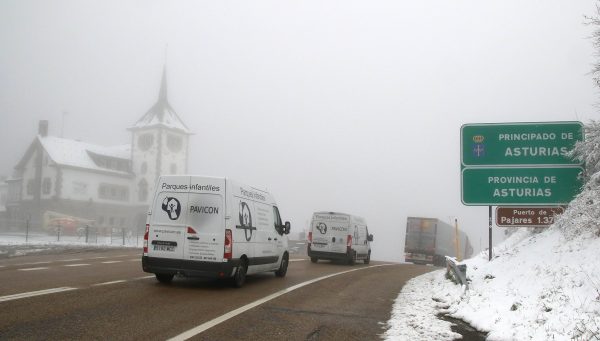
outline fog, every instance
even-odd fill
[[[590,73],[595,56],[590,38],[592,27],[584,25],[584,15],[595,15],[594,1],[322,1],[39,1],[1,0],[0,11],[0,175],[9,175],[36,135],[38,120],[49,119],[50,134],[105,145],[132,143],[129,128],[156,102],[164,64],[167,70],[169,102],[192,132],[188,173],[231,177],[274,193],[284,220],[290,220],[293,232],[305,231],[313,211],[339,211],[364,216],[374,237],[373,259],[402,260],[407,216],[436,217],[449,222],[458,219],[459,226],[468,233],[476,252],[488,244],[488,207],[463,206],[460,197],[460,125],[485,122],[588,121],[597,117],[597,95]],[[494,227],[496,242],[502,239],[505,229]]]

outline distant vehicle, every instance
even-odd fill
[[[142,267],[145,272],[154,273],[160,282],[169,283],[175,275],[190,277],[219,278],[232,278],[234,286],[241,287],[244,283],[247,275],[263,272],[274,272],[277,277],[285,277],[289,261],[288,236],[290,229],[290,222],[282,223],[276,203],[270,193],[223,178],[183,175],[159,177],[151,209],[148,214],[143,250]]]
[[[417,264],[432,264],[438,266],[445,266],[445,256],[458,257],[464,259],[471,257],[473,250],[468,237],[463,231],[458,230],[459,251],[460,255],[456,255],[456,248],[455,227],[436,218],[408,217],[407,222],[405,242],[405,261]]]
[[[369,234],[366,222],[363,218],[344,213],[334,212],[315,212],[312,217],[311,224],[308,236],[308,245],[307,249],[308,255],[314,264],[320,259],[335,260],[344,260],[353,265],[357,260],[363,260],[365,264],[369,264],[371,252],[370,243],[373,239],[373,235]]]
[[[87,226],[94,226],[94,220],[87,219],[79,217],[69,215],[62,213],[51,211],[45,211],[43,215],[43,227],[48,233],[52,234],[56,234],[58,230],[62,234],[73,235],[77,234],[79,230],[83,229]]]

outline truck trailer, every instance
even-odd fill
[[[455,257],[461,259],[470,258],[473,252],[468,236],[462,231],[458,229],[458,241],[459,255],[456,254],[456,229],[451,225],[436,218],[412,217],[408,217],[407,221],[405,241],[405,261],[417,264],[431,264],[437,266],[445,266],[445,256]]]

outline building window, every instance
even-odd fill
[[[177,172],[177,165],[173,163],[174,164],[171,164],[170,168],[171,174],[176,174]]]
[[[138,144],[139,148],[143,151],[147,151],[153,144],[154,136],[151,134],[147,133],[147,134],[140,135],[138,139]]]
[[[170,134],[167,137],[167,147],[173,152],[179,152],[182,148],[182,137]]]
[[[139,181],[138,186],[138,198],[140,202],[144,202],[147,200],[148,194],[148,184],[146,180],[144,179],[143,179]]]
[[[42,181],[42,193],[46,195],[50,194],[51,190],[51,179],[47,177],[45,177]]]
[[[29,195],[33,195],[34,193],[35,182],[34,179],[29,179],[27,183],[27,194]]]
[[[127,201],[129,198],[129,188],[126,186],[110,184],[100,184],[98,191],[99,198],[102,199],[121,201]]]
[[[147,167],[148,169],[147,162],[143,162],[140,169],[141,174],[143,175],[147,173]]]

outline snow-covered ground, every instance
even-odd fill
[[[10,232],[2,231],[0,234],[0,258],[19,256],[35,253],[46,252],[59,252],[70,249],[88,249],[99,248],[122,247],[141,248],[143,236],[137,236],[129,234],[123,235],[117,234],[104,236],[88,235],[87,242],[85,235],[76,236],[72,235],[63,235],[59,236],[54,234],[40,233],[33,233],[27,234],[19,232]]]
[[[451,323],[434,318],[439,314],[445,314],[464,321],[479,331],[488,333],[486,340],[600,340],[600,173],[590,180],[586,188],[571,204],[554,225],[545,230],[519,229],[500,245],[494,247],[492,261],[488,261],[487,251],[463,262],[467,267],[467,278],[470,282],[468,291],[445,278],[445,270],[437,270],[413,279],[407,283],[397,298],[384,336],[385,340],[453,340],[461,337],[450,330]]]

